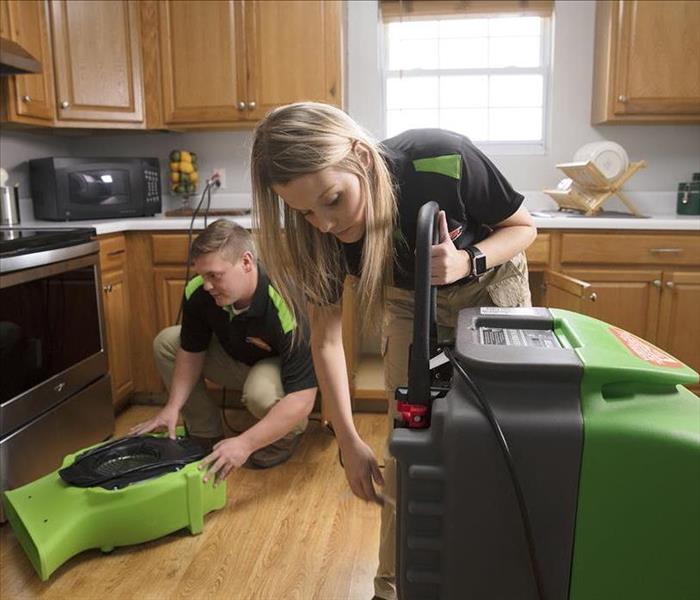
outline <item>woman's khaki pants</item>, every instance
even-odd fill
[[[202,375],[211,381],[229,389],[241,391],[241,401],[252,415],[261,420],[277,402],[285,395],[281,380],[279,356],[262,360],[251,367],[233,359],[228,355],[214,334],[207,350]],[[208,394],[202,377],[200,377],[182,410],[183,417],[189,434],[197,437],[210,438],[220,437],[224,435],[221,419],[221,409]],[[170,390],[175,364],[175,357],[180,345],[180,326],[172,326],[161,331],[154,340],[154,355],[157,368],[166,387]],[[308,422],[306,418],[295,426],[291,433],[300,433],[305,430]]]
[[[510,261],[487,273],[478,280],[462,285],[438,288],[437,301],[437,315],[440,339],[453,339],[458,313],[463,307],[498,306],[504,307],[531,306],[527,266],[524,254],[519,254]],[[394,393],[396,388],[407,385],[409,348],[412,342],[414,313],[414,292],[391,287],[387,289],[382,331],[381,349],[384,359],[384,373],[388,404],[389,432],[393,429],[396,412]],[[384,495],[393,500],[384,504],[382,509],[378,568],[374,584],[376,596],[388,600],[396,599],[395,574],[395,523],[396,467],[395,461],[388,452],[388,439],[384,448]]]

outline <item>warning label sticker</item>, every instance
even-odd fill
[[[681,368],[685,365],[665,352],[633,334],[613,326],[609,326],[610,331],[615,335],[630,352],[639,358],[653,365],[670,368]]]

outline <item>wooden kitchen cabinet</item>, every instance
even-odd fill
[[[177,324],[181,301],[186,283],[187,271],[188,234],[170,233],[152,235],[153,271],[158,321],[158,330]],[[194,272],[190,271],[190,279],[194,276]]]
[[[341,105],[342,93],[341,32],[341,3],[334,1],[321,2],[228,0],[216,2],[192,2],[187,0],[167,2],[150,0],[140,5],[145,29],[157,28],[157,39],[146,33],[144,52],[148,73],[160,73],[155,91],[153,77],[148,77],[146,94],[149,111],[149,128],[198,129],[236,126],[247,127],[260,119],[273,107],[301,100],[312,100]]]
[[[126,266],[127,257],[126,240],[123,234],[100,237],[100,260],[102,291],[102,300],[106,330],[108,363],[111,379],[113,403],[118,410],[126,403],[134,390],[134,383],[132,371],[132,346],[130,338],[130,305]]]
[[[97,2],[73,0],[50,0],[52,46],[55,65],[55,77],[57,126],[75,127],[144,128],[143,86],[141,71],[141,36],[139,4],[128,0],[104,0]]]
[[[249,119],[260,120],[274,107],[302,100],[311,100],[341,106],[342,71],[341,66],[341,2],[331,0],[320,2],[287,0],[283,1],[258,0],[244,2],[246,49],[246,68],[248,75],[246,105]]]
[[[46,3],[42,0],[1,0],[0,5],[0,22],[2,26],[2,35],[18,43],[40,62],[42,66],[41,73],[10,76],[2,78],[1,121],[21,124],[51,126],[55,117],[53,65],[49,36],[49,21]]]
[[[592,119],[592,124],[636,122],[700,122],[700,5],[696,0],[676,1],[645,0],[641,1],[616,0],[596,2],[596,39],[595,44]]]
[[[687,272],[670,271],[663,274],[661,302],[658,320],[657,345],[700,373],[700,270]]]

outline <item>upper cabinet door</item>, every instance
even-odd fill
[[[125,0],[51,0],[52,33],[55,67],[58,121],[61,125],[70,126],[100,126],[95,122],[135,124],[143,123],[143,96],[142,92],[140,26],[138,4]]]
[[[22,46],[42,64],[41,73],[21,75],[8,78],[9,94],[8,103],[12,105],[11,113],[16,121],[21,122],[26,118],[44,120],[48,126],[54,119],[53,69],[48,34],[48,18],[45,2],[38,0],[9,0],[3,10],[8,12],[3,14],[4,26],[8,28],[3,33]]]
[[[646,1],[620,2],[620,32],[617,71],[615,112],[622,114],[700,114],[700,3],[695,0],[685,1]]]
[[[269,110],[277,106],[304,100],[318,101],[341,106],[342,102],[341,33],[341,3],[336,1],[266,1],[244,1],[248,80],[246,101],[247,118],[255,120],[262,118]]]
[[[239,27],[241,7],[240,3],[229,0],[200,2],[178,1],[158,2],[161,53],[163,116],[164,123],[173,125],[182,124],[204,124],[233,122],[245,118],[243,90],[245,82],[242,67],[242,41],[238,31]]]
[[[597,2],[594,85],[592,120],[593,124],[621,122],[700,122],[700,15],[700,3],[695,0],[675,1],[635,1]]]

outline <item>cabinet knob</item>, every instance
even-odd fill
[[[66,109],[70,107],[70,103],[66,101],[62,101],[60,104],[61,108]]]
[[[652,282],[655,287],[660,288],[661,286],[661,280],[657,279],[656,279]]]
[[[618,97],[618,101],[622,103],[626,103],[628,100],[627,96],[623,95],[619,95]]]
[[[667,287],[673,289],[675,285],[673,281],[668,281],[666,284]]]
[[[252,101],[247,104],[248,111],[249,110],[254,110],[256,107],[257,106],[255,101]]]
[[[22,101],[25,103],[31,103],[32,99],[31,96],[27,95],[23,95],[25,96],[22,96]]]
[[[246,108],[246,103],[242,101],[240,101],[237,106],[238,109],[242,111],[243,110]]]
[[[590,294],[589,298],[591,302],[596,302],[597,298],[597,294],[598,293],[594,292]]]

